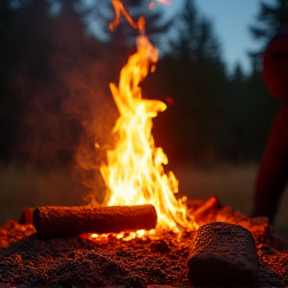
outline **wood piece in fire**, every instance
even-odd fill
[[[50,237],[63,237],[79,235],[86,233],[94,233],[98,234],[107,233],[117,233],[123,231],[139,230],[143,229],[147,230],[154,229],[157,223],[157,214],[154,206],[149,204],[145,205],[125,206],[102,206],[94,208],[88,207],[55,207],[49,206],[36,208],[34,211],[33,223],[35,227],[39,237],[47,238]]]
[[[222,206],[221,205],[218,200],[216,196],[212,196],[207,200],[199,207],[194,211],[192,213],[196,221],[199,220],[207,214],[212,209],[218,209]]]
[[[251,232],[241,226],[237,225],[219,222],[215,222],[201,226],[198,231],[194,239],[188,260],[188,279],[193,285],[208,286],[218,286],[253,285],[256,283],[258,274],[258,264],[257,253],[254,239]]]
[[[28,208],[26,209],[22,212],[22,213],[18,222],[20,223],[18,224],[24,224],[22,225],[29,224],[33,224],[33,217],[34,209],[32,208]]]

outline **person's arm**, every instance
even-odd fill
[[[288,103],[287,100],[276,116],[274,120],[260,165],[258,172],[253,202],[253,216],[268,216],[271,223],[273,222],[278,208],[281,195],[287,183],[288,175]]]

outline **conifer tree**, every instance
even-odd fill
[[[165,85],[169,94],[175,101],[174,116],[171,117],[171,122],[169,126],[173,128],[173,139],[178,142],[177,146],[174,150],[179,152],[178,159],[185,161],[189,160],[187,154],[196,161],[204,164],[218,157],[221,157],[225,144],[226,119],[227,115],[226,82],[225,66],[221,56],[221,48],[212,26],[211,21],[200,14],[194,1],[188,0],[184,2],[180,15],[175,15],[174,23],[178,30],[178,38],[171,44],[172,48],[169,55],[163,60],[167,66],[165,70],[163,69],[166,79]]]
[[[262,59],[263,53],[268,43],[282,26],[288,25],[288,0],[275,0],[272,2],[264,1],[260,2],[259,9],[256,20],[257,22],[253,25],[250,26],[250,32],[254,39],[262,44],[259,49],[255,51],[249,52],[254,70],[255,68],[257,71],[261,71],[262,65]]]

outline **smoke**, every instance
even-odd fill
[[[72,8],[72,2],[66,1],[59,14],[53,16],[49,15],[44,15],[46,7],[43,2],[35,1],[30,10],[19,10],[18,20],[10,34],[14,41],[9,42],[7,38],[5,51],[11,49],[11,53],[6,55],[10,62],[9,85],[4,84],[7,95],[12,95],[9,101],[2,101],[0,124],[8,122],[4,130],[0,125],[1,139],[0,143],[1,149],[9,152],[8,161],[17,163],[26,168],[47,171],[65,170],[71,173],[71,177],[78,180],[91,190],[97,190],[95,202],[101,203],[105,194],[105,185],[99,170],[100,164],[106,161],[106,151],[114,145],[112,129],[118,116],[118,111],[113,101],[109,87],[109,82],[117,82],[121,68],[126,62],[129,54],[133,52],[124,43],[121,31],[114,31],[111,43],[103,43],[85,33],[86,29],[79,16]],[[2,114],[3,107],[9,108]]]
[[[85,28],[79,20],[79,16],[75,12],[66,10],[56,17],[42,17],[37,24],[30,22],[26,23],[27,18],[20,18],[14,32],[19,36],[19,43],[5,43],[11,46],[11,55],[6,55],[14,64],[10,68],[9,82],[1,82],[1,88],[8,96],[1,101],[1,135],[0,147],[9,157],[1,153],[2,162],[6,156],[8,162],[16,162],[26,168],[49,171],[60,170],[71,172],[73,179],[77,179],[90,188],[100,185],[99,191],[104,191],[104,184],[99,169],[101,162],[105,161],[106,148],[114,144],[111,132],[118,114],[109,89],[109,82],[117,82],[118,76],[123,63],[123,58],[127,59],[127,51],[123,54],[121,49],[85,36]]]

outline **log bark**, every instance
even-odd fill
[[[250,231],[238,225],[218,222],[204,225],[200,227],[194,239],[188,261],[188,279],[193,285],[200,286],[244,286],[252,286],[256,283],[258,275],[258,263],[257,252],[254,239]]]
[[[99,234],[126,231],[145,229],[146,230],[155,229],[157,222],[157,214],[154,206],[149,204],[145,205],[125,206],[102,206],[94,208],[88,207],[55,207],[49,206],[43,207],[39,207],[34,210],[33,223],[39,236],[43,238],[52,237],[63,237],[79,235],[87,233],[94,233]]]

